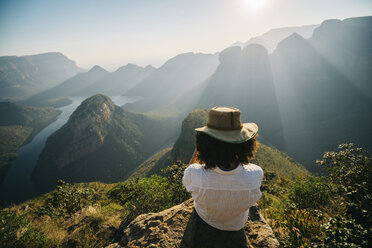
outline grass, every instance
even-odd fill
[[[0,126],[0,182],[2,182],[8,169],[10,165],[10,161],[16,159],[18,156],[16,152],[25,142],[33,131],[33,128],[29,127],[25,127],[18,125],[13,126]]]

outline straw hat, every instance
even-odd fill
[[[241,113],[239,109],[234,108],[230,107],[213,107],[209,113],[208,120],[206,126],[194,129],[197,131],[204,133],[212,137],[225,142],[230,143],[243,143],[256,136],[258,131],[258,126],[254,123],[241,123],[241,119],[240,117]]]

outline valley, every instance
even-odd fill
[[[40,153],[45,145],[47,138],[66,123],[73,112],[80,104],[85,99],[80,97],[71,98],[72,104],[57,109],[60,113],[53,122],[46,126],[31,139],[28,143],[21,147],[19,146],[24,143],[21,141],[15,150],[18,154],[15,160],[10,162],[8,170],[4,171],[2,183],[0,185],[0,193],[1,205],[7,205],[13,202],[17,203],[36,196],[40,194],[35,189],[30,177]],[[132,97],[114,96],[113,98],[117,104],[123,105],[128,102],[134,101],[137,99]],[[27,127],[22,129],[27,132]],[[22,139],[26,141],[26,138]]]

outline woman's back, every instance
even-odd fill
[[[247,220],[249,208],[257,202],[261,196],[260,187],[263,176],[263,172],[261,168],[254,164],[238,165],[234,170],[228,171],[224,171],[217,167],[212,169],[207,169],[201,164],[196,163],[190,165],[185,171],[183,179],[183,183],[188,191],[192,193],[195,209],[199,216],[208,224],[218,229],[232,231],[241,229]]]

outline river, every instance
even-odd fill
[[[2,184],[0,186],[0,205],[8,205],[11,203],[18,203],[34,197],[38,196],[31,181],[31,174],[33,169],[36,164],[39,155],[45,146],[47,138],[54,132],[64,125],[68,120],[69,117],[85,98],[86,97],[71,97],[72,104],[57,109],[63,112],[57,117],[57,120],[50,124],[42,130],[27,144],[21,147],[17,152],[19,156],[16,160],[12,161],[9,169]],[[116,96],[109,96],[116,105],[121,106],[127,103],[135,102],[139,99],[138,97]]]

